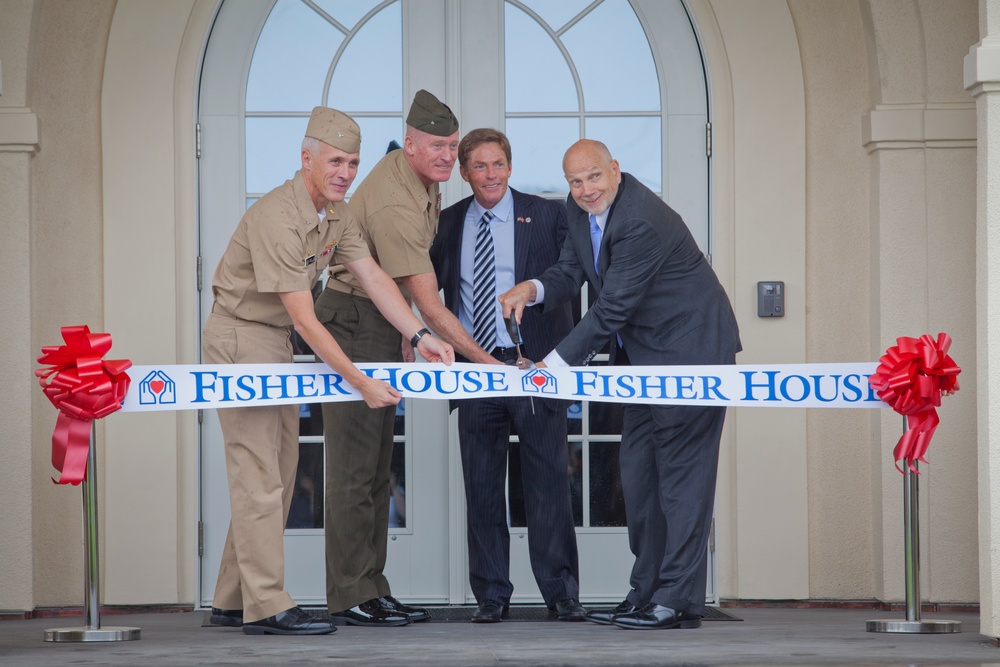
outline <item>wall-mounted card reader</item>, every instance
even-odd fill
[[[784,294],[785,290],[783,281],[773,281],[767,282],[763,281],[757,283],[758,308],[758,317],[783,317],[785,313],[784,304]]]

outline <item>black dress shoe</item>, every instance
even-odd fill
[[[242,627],[243,623],[243,610],[229,610],[212,607],[209,619],[210,625],[229,627]]]
[[[612,622],[616,626],[628,629],[693,629],[701,626],[701,617],[696,615],[652,603],[650,603],[630,613],[616,615]]]
[[[587,610],[581,605],[577,599],[571,598],[567,598],[557,602],[554,608],[549,612],[559,620],[564,621],[584,621],[587,617]]]
[[[498,601],[494,600],[486,600],[481,604],[471,618],[471,622],[476,623],[495,623],[500,621],[509,617],[509,604],[502,604]]]
[[[403,615],[409,618],[410,622],[416,622],[429,620],[430,616],[426,609],[410,606],[399,601],[390,595],[387,595],[378,599],[381,607],[396,615]]]
[[[613,617],[617,615],[630,613],[636,611],[637,607],[627,600],[625,600],[612,608],[601,608],[589,610],[586,615],[586,620],[603,625],[611,625]]]
[[[333,633],[336,629],[333,623],[328,620],[315,617],[308,613],[296,606],[267,618],[243,624],[243,633],[250,635],[277,634],[282,635],[316,635]]]
[[[401,612],[391,611],[382,605],[378,597],[360,604],[349,609],[330,614],[331,621],[338,626],[346,624],[358,626],[387,627],[402,626],[410,623],[410,618]]]

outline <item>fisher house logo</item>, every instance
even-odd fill
[[[159,370],[154,370],[145,376],[139,385],[139,405],[176,404],[176,384],[169,376]]]
[[[546,394],[558,394],[557,384],[555,376],[543,369],[536,369],[522,377],[522,387],[524,391]]]

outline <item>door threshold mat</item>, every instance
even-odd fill
[[[430,606],[426,607],[430,616],[429,622],[469,622],[477,608],[477,605],[450,605],[446,606]],[[557,620],[544,605],[511,605],[509,610],[510,614],[506,622],[524,622],[553,621]],[[743,619],[718,607],[706,606],[703,621],[742,621]],[[326,617],[326,609],[311,607],[305,610],[316,617]],[[209,627],[210,610],[205,610],[202,627]],[[606,605],[599,603],[593,607],[601,607]]]
[[[449,606],[434,606],[426,607],[430,616],[430,622],[469,622],[477,608],[475,605],[453,605]],[[511,605],[509,609],[509,618],[504,621],[558,621],[544,605]],[[703,621],[742,621],[742,619],[717,607],[706,607]],[[599,603],[591,606],[595,608],[609,606]]]

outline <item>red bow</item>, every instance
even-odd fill
[[[79,484],[85,476],[92,420],[101,418],[120,409],[131,379],[124,371],[132,365],[130,360],[101,360],[112,346],[110,333],[92,334],[86,325],[62,327],[61,334],[67,345],[43,347],[38,363],[53,365],[47,369],[37,369],[35,373],[46,396],[60,411],[52,440],[52,464],[61,474],[58,484]]]
[[[907,417],[908,428],[895,446],[893,454],[897,469],[904,473],[898,462],[905,461],[911,471],[917,472],[913,461],[927,462],[924,457],[939,421],[936,410],[941,404],[941,397],[956,392],[959,388],[957,377],[961,370],[947,353],[952,341],[950,335],[941,332],[936,341],[927,333],[918,339],[903,337],[897,339],[897,345],[887,349],[869,382],[880,398],[891,406],[898,413]]]

